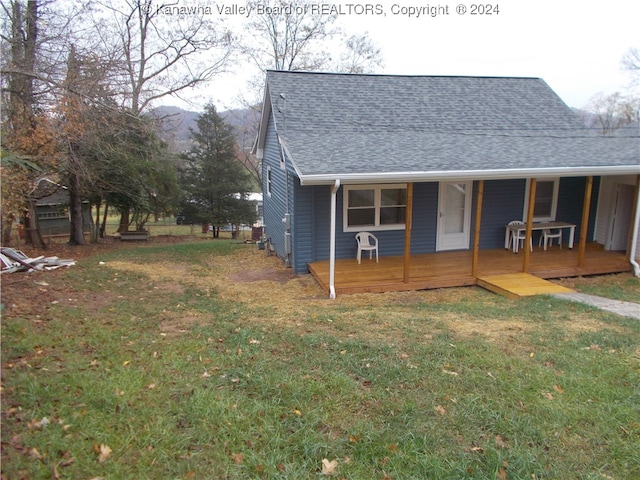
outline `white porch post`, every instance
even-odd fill
[[[340,186],[340,180],[336,179],[334,184],[331,188],[331,199],[330,222],[330,248],[329,271],[329,288],[330,292],[329,299],[336,299],[335,282],[335,251],[336,229],[336,214],[337,192]]]
[[[636,202],[634,215],[634,219],[632,225],[632,235],[629,259],[633,267],[635,276],[640,278],[640,264],[636,261],[635,256],[639,240],[640,220],[640,175],[638,175],[636,179],[636,189],[635,187]]]

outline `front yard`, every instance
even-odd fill
[[[283,479],[337,478],[356,479],[628,479],[640,476],[640,323],[582,305],[540,296],[515,302],[474,287],[388,294],[361,294],[329,300],[309,276],[297,277],[255,246],[210,239],[188,243],[128,245],[116,249],[94,248],[69,269],[42,273],[2,275],[2,479],[68,478]],[[571,281],[572,287],[637,302],[640,283],[629,274]]]

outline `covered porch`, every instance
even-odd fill
[[[524,220],[522,224],[522,246],[531,245],[532,249],[527,248],[508,250],[509,238],[515,234],[506,227],[504,248],[480,248],[485,180],[476,180],[477,190],[472,194],[471,181],[461,183],[449,182],[463,199],[455,204],[462,213],[458,214],[458,229],[448,228],[439,221],[435,231],[460,231],[460,238],[467,240],[457,245],[436,246],[436,253],[412,253],[412,234],[414,210],[414,183],[406,183],[406,214],[404,220],[404,253],[382,257],[379,263],[373,262],[358,264],[356,259],[336,258],[336,194],[341,182],[337,180],[331,190],[330,248],[328,260],[309,263],[307,267],[331,299],[342,293],[379,292],[417,290],[480,284],[488,288],[486,277],[518,273],[531,276],[534,280],[624,272],[633,270],[631,263],[637,244],[636,232],[640,223],[639,192],[640,176],[636,176],[635,203],[620,216],[620,224],[630,217],[631,230],[624,234],[620,250],[606,249],[601,242],[587,241],[590,218],[594,177],[586,176],[580,221],[574,223],[554,222],[570,228],[569,241],[563,248],[533,248],[533,232],[542,224],[546,229],[550,223],[540,223],[534,216],[537,200],[536,194],[538,178],[528,178]],[[448,217],[447,209],[438,206],[439,220]],[[469,229],[472,208],[475,212],[473,232]],[[576,244],[573,239],[577,227],[579,233]],[[626,247],[627,252],[619,251]]]
[[[417,290],[476,285],[479,278],[487,276],[523,272],[545,279],[626,272],[632,270],[628,256],[625,252],[605,251],[601,245],[589,242],[583,250],[553,247],[545,251],[537,246],[528,256],[522,250],[517,254],[505,249],[480,250],[474,262],[474,250],[410,255],[407,262],[405,256],[380,257],[379,262],[364,257],[359,265],[355,258],[335,260],[335,294],[374,293]],[[330,294],[330,260],[313,262],[308,265],[310,272],[326,293]]]

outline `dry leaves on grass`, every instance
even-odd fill
[[[507,448],[507,443],[505,438],[500,435],[496,435],[495,437],[495,441],[496,447],[501,448]]]
[[[94,450],[98,453],[98,463],[103,463],[107,461],[110,457],[112,452],[112,449],[108,446],[104,444],[100,444],[99,447],[96,443],[94,446]]]
[[[503,465],[500,467],[499,468],[496,477],[499,480],[506,480],[507,478],[507,472]]]
[[[336,460],[329,461],[329,460],[325,458],[323,459],[322,460],[322,469],[321,473],[324,475],[335,475],[338,464],[338,461]]]
[[[41,420],[37,420],[33,419],[29,422],[27,426],[29,430],[41,430],[51,423],[47,417],[43,417]]]

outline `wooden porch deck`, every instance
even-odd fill
[[[497,249],[493,250],[480,250],[479,255],[477,276],[472,276],[472,251],[459,251],[412,255],[410,261],[409,281],[405,283],[403,270],[404,256],[380,257],[379,263],[364,257],[359,266],[355,258],[335,260],[335,286],[337,295],[370,292],[406,291],[474,285],[478,284],[478,277],[522,272],[524,252],[513,254],[510,250]],[[536,247],[530,257],[530,267],[528,273],[544,279],[615,273],[630,271],[631,266],[625,254],[621,252],[605,251],[600,245],[587,244],[584,263],[579,269],[577,249],[550,248],[546,251]],[[309,263],[309,271],[327,294],[329,293],[329,260]]]

